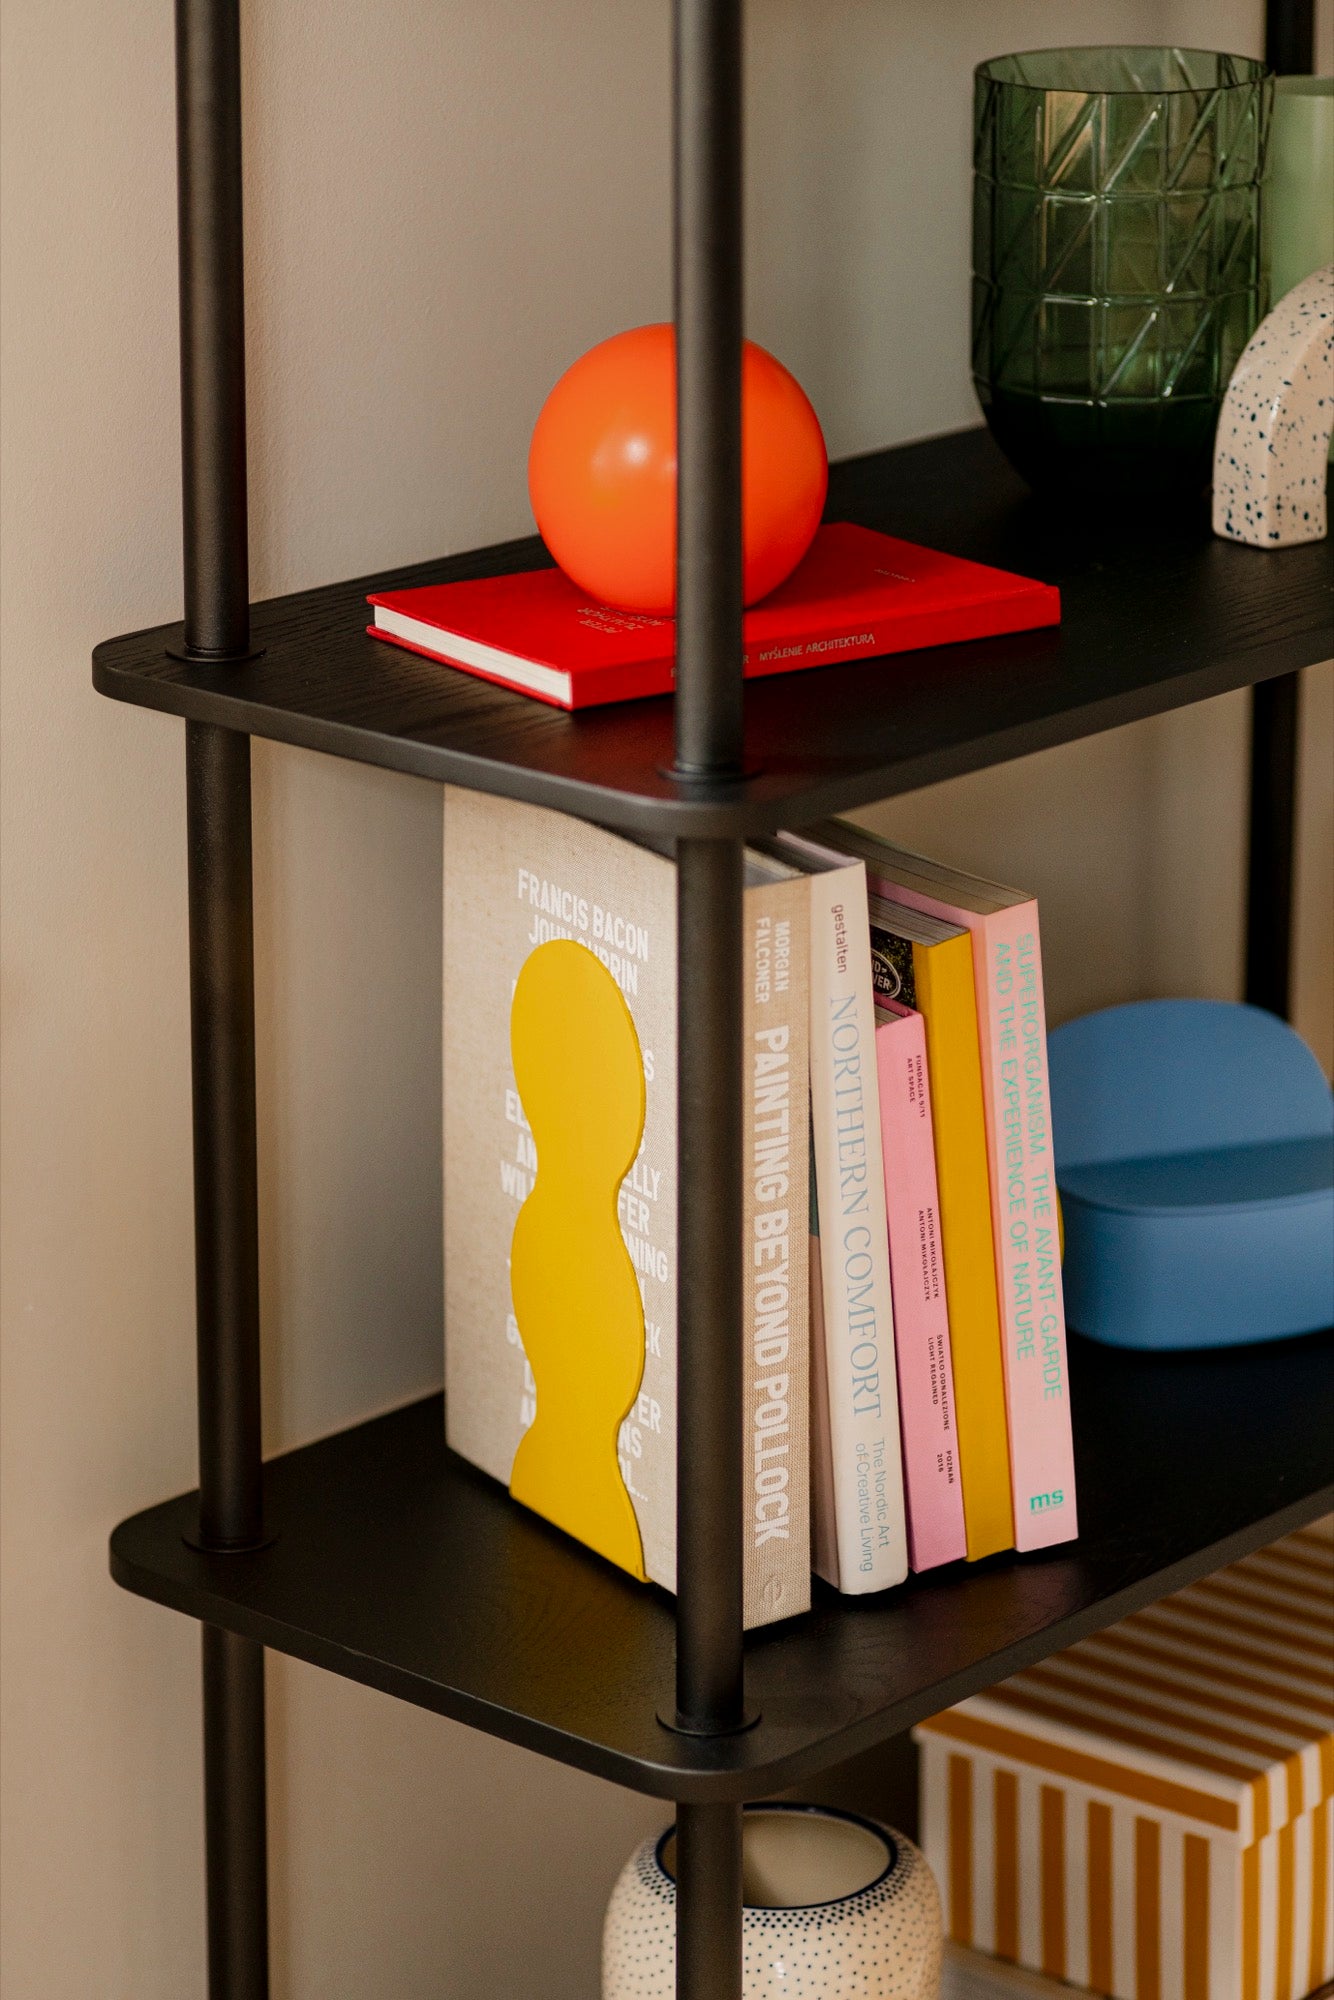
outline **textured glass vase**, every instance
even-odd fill
[[[975,385],[990,428],[1011,462],[1036,487],[1093,499],[1136,491],[1147,498],[1207,483],[1217,413],[1233,367],[1265,309],[1260,199],[1272,102],[1272,78],[1261,63],[1245,58],[1174,48],[1092,47],[1042,51],[992,59],[975,72],[972,354]]]

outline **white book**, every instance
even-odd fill
[[[808,900],[805,880],[797,869],[748,850],[744,890],[743,1301],[745,1444],[745,1615],[748,1628],[810,1607],[809,1211]]]
[[[845,1594],[865,1594],[903,1582],[908,1559],[887,1222],[882,1160],[866,871],[861,861],[828,860],[780,837],[769,849],[807,874],[810,897],[810,1029],[811,1121],[814,1182],[811,1229],[813,1545],[815,1571]]]

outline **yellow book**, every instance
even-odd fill
[[[996,1284],[982,1078],[971,937],[965,929],[873,895],[869,901],[876,994],[918,1009],[925,1025],[968,1558],[974,1560],[1013,1546],[1014,1536],[1000,1320]]]

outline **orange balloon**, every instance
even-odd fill
[[[548,395],[533,433],[528,466],[530,500],[540,533],[557,564],[591,597],[620,609],[669,616],[675,609],[676,408],[674,327],[669,324],[632,329],[596,345],[571,366]],[[827,487],[827,454],[818,419],[800,384],[772,355],[748,340],[742,358],[743,601],[753,603],[777,587],[804,556],[821,518]]]

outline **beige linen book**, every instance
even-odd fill
[[[744,909],[746,944],[744,1011],[744,1287],[746,1454],[745,1623],[751,1627],[807,1609],[810,1601],[809,1076],[809,906],[806,879],[785,864],[754,853],[749,854]]]
[[[534,1384],[511,1305],[508,1255],[516,1217],[533,1184],[537,1153],[513,1079],[509,1041],[510,1005],[516,979],[528,953],[555,936],[581,941],[605,963],[627,1000],[639,1037],[646,1077],[645,1136],[618,1199],[622,1233],[639,1279],[646,1319],[643,1383],[618,1439],[620,1467],[636,1513],[648,1576],[675,1589],[676,1415],[676,870],[666,856],[579,821],[538,807],[446,787],[444,811],[444,1170],[446,1423],[450,1447],[507,1485],[517,1446],[534,1415]],[[809,1602],[807,1344],[804,1218],[807,1203],[805,886],[766,861],[751,868],[746,896],[747,1173],[745,1195],[747,1499],[746,1512],[746,1624],[755,1626],[805,1609]]]

